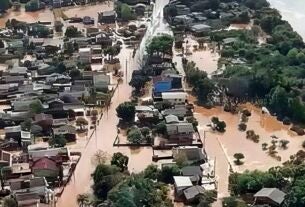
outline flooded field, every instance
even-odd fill
[[[196,66],[201,70],[205,71],[210,75],[218,69],[218,61],[220,57],[220,56],[216,50],[216,49],[215,45],[205,43],[203,48],[199,48],[199,44],[194,38],[188,37],[184,40],[188,42],[187,45],[187,59],[196,63]]]
[[[33,23],[38,21],[42,21],[53,22],[54,20],[54,16],[52,11],[48,9],[38,11],[34,12],[25,12],[24,7],[23,9],[22,7],[20,11],[16,11],[8,10],[8,12],[3,16],[5,17],[0,18],[0,28],[1,28],[5,27],[5,23],[6,23],[8,19],[13,19],[13,18],[20,21],[24,21],[29,23]]]
[[[260,137],[259,143],[255,143],[250,140],[246,139],[246,132],[242,132],[238,130],[238,126],[240,118],[238,114],[234,115],[228,112],[224,112],[221,108],[205,109],[201,107],[196,107],[196,111],[197,115],[200,120],[201,127],[206,131],[206,139],[216,139],[222,147],[225,154],[233,166],[234,171],[243,171],[247,169],[252,170],[257,169],[262,170],[266,170],[273,166],[281,165],[281,163],[288,160],[290,156],[296,153],[297,151],[302,149],[302,143],[305,139],[301,136],[298,136],[289,130],[289,126],[285,126],[280,122],[276,120],[276,118],[266,114],[262,114],[260,110],[249,104],[243,107],[245,107],[251,110],[252,114],[247,123],[247,130],[254,130]],[[262,143],[266,143],[271,147],[272,136],[276,136],[278,142],[282,139],[289,140],[288,149],[282,149],[277,145],[277,155],[281,157],[281,162],[268,155],[267,151],[262,151]],[[211,116],[216,116],[225,121],[227,126],[226,128],[226,132],[222,134],[220,133],[212,132],[204,126],[210,121]],[[236,153],[243,153],[245,156],[244,165],[239,166],[235,166],[233,162],[233,155]]]
[[[0,18],[0,28],[3,28],[8,19],[12,19],[14,18],[20,21],[24,21],[28,23],[32,23],[40,21],[52,22],[53,23],[55,19],[53,11],[49,9],[46,9],[34,12],[25,12],[25,8],[21,8],[21,10],[19,11],[8,10],[8,12],[3,16],[5,17]],[[98,16],[98,12],[107,11],[109,11],[113,9],[113,3],[114,2],[110,1],[102,4],[92,5],[81,6],[62,8],[63,11],[66,16],[70,18],[73,17],[80,17],[89,16],[94,18],[95,20],[95,25],[97,25]],[[82,28],[86,27],[81,23],[77,24],[75,25],[81,28]]]
[[[102,4],[93,5],[89,5],[78,7],[63,8],[63,13],[69,18],[75,17],[79,17],[84,18],[82,17],[88,16],[94,18],[95,24],[93,25],[97,26],[98,24],[98,12],[109,11],[113,10],[113,8],[114,6],[112,1],[107,2]],[[77,23],[75,24],[72,25],[79,27],[77,28],[84,28],[94,26],[92,25],[85,25],[82,23]]]

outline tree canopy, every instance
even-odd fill
[[[111,165],[114,165],[118,167],[123,171],[127,169],[128,165],[129,158],[121,153],[119,152],[115,153],[114,153],[111,160]]]
[[[172,49],[174,40],[172,36],[164,34],[160,36],[153,37],[151,41],[146,48],[147,51],[149,55],[157,54],[158,55],[163,55],[167,54],[171,55],[172,53]]]
[[[123,103],[122,103],[116,108],[117,116],[123,120],[124,121],[132,121],[134,119],[135,113],[135,105],[131,102],[125,102]]]
[[[7,11],[5,10],[9,9],[10,5],[10,0],[1,0],[0,3],[0,12]]]

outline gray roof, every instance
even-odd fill
[[[203,187],[199,186],[193,186],[189,188],[187,188],[187,189],[183,191],[184,195],[187,200],[193,199],[197,196],[204,193],[205,191]]]
[[[135,110],[138,112],[153,112],[155,108],[153,107],[155,106],[149,106],[141,105],[137,105],[139,106],[135,106]]]
[[[113,16],[117,13],[113,10],[111,11],[106,11],[102,12],[102,16],[104,17],[105,16]]]
[[[185,167],[184,167],[181,169],[183,177],[184,176],[194,176],[196,175],[201,176],[202,174],[202,172],[200,166],[187,166]]]
[[[280,204],[284,201],[286,194],[278,189],[276,188],[263,188],[255,194],[254,197],[266,197],[270,199],[279,204]]]
[[[188,162],[195,162],[200,161],[205,159],[205,155],[203,154],[202,149],[197,147],[191,146],[183,146],[175,148],[172,149],[173,153],[173,157],[176,158],[181,155],[185,155],[187,159]]]
[[[33,159],[37,158],[48,157],[52,157],[56,156],[60,153],[65,153],[69,154],[68,150],[65,146],[64,148],[52,148],[44,150],[30,150],[28,151],[29,157]]]
[[[5,133],[10,133],[21,132],[21,126],[19,125],[17,126],[5,127],[4,129]]]
[[[191,30],[194,32],[201,32],[210,31],[211,27],[209,25],[203,24],[196,24],[192,26],[191,25]]]
[[[24,76],[3,76],[3,78],[6,83],[15,82],[21,82],[25,80]]]
[[[54,135],[69,134],[75,134],[76,132],[76,128],[74,126],[70,125],[65,125],[58,128],[55,128],[53,129]]]
[[[10,74],[26,74],[27,73],[27,69],[28,68],[24,67],[16,66],[18,67],[14,67],[11,69],[9,71]]]
[[[166,116],[166,115],[170,115],[171,114],[177,116],[185,116],[187,112],[187,109],[184,107],[180,107],[182,108],[176,107],[178,108],[170,109],[164,109],[166,110],[162,111],[162,114]]]
[[[176,134],[187,133],[191,134],[189,133],[194,133],[195,131],[193,126],[192,123],[182,122],[178,122],[180,123],[176,123],[166,124],[167,131],[169,135]]]
[[[31,178],[28,180],[18,180],[11,182],[10,181],[10,186],[11,190],[17,190],[27,188],[27,187],[30,188],[44,186],[46,186],[46,183],[44,178],[42,177],[34,177],[36,178]],[[28,186],[25,186],[21,184],[26,182],[28,182]]]
[[[223,39],[223,43],[226,44],[234,43],[234,42],[238,41],[238,38],[236,38],[230,37],[232,38],[227,38]]]
[[[166,123],[178,123],[179,121],[178,117],[174,115],[170,114],[171,115],[167,115],[165,118]]]

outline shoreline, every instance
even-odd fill
[[[303,2],[296,0],[295,2],[291,2],[286,0],[268,0],[269,4],[270,2],[270,7],[273,8],[277,9],[280,13],[283,19],[289,22],[289,23],[293,28],[303,39],[305,42],[305,28],[303,27],[303,23],[305,20],[305,6],[304,2]],[[289,9],[288,3],[290,4],[290,3],[294,4],[291,9],[290,7]],[[295,7],[300,10],[298,11],[292,11],[293,8]],[[304,11],[299,11],[302,10],[299,8],[303,8]],[[303,4],[304,4],[304,5],[300,5]],[[287,7],[288,5],[288,8],[285,7]]]

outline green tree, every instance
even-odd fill
[[[168,54],[171,55],[172,53],[172,49],[174,40],[172,36],[164,34],[163,35],[154,37],[148,45],[146,49],[148,53],[150,56],[154,54],[158,55],[158,56],[162,55],[164,58],[164,55]]]
[[[30,102],[29,108],[30,106],[30,110],[33,114],[37,114],[42,113],[43,109],[43,107],[41,101],[37,100],[35,102],[34,100],[31,104]]]
[[[12,197],[5,197],[3,200],[3,207],[18,207],[18,204],[16,200]]]
[[[214,91],[215,87],[214,83],[209,79],[207,78],[200,80],[197,85],[195,89],[199,103],[205,104],[206,103],[207,103],[209,99],[209,95]]]
[[[305,199],[304,201],[305,193],[305,179],[303,178],[298,178],[294,183],[294,184],[289,192],[288,197],[288,206],[299,207],[305,206]]]
[[[146,84],[149,80],[149,77],[145,76],[134,76],[129,83],[129,85],[133,87],[134,88],[136,93],[140,93],[140,90],[144,88]]]
[[[300,122],[305,122],[305,108],[304,104],[300,101],[299,97],[297,97],[290,100],[289,101],[288,108],[289,106],[290,115],[293,120]]]
[[[217,124],[216,129],[220,132],[224,132],[226,127],[226,123],[223,121],[221,121]]]
[[[72,69],[69,74],[69,75],[73,80],[78,79],[81,77],[81,73],[80,70],[76,69]]]
[[[28,119],[30,118],[26,119],[23,123],[22,121],[21,126],[22,130],[26,131],[30,131],[32,124],[32,119]]]
[[[109,55],[110,62],[111,61],[112,61],[115,55],[116,57],[120,52],[120,46],[118,45],[113,45],[115,46],[110,46],[105,49],[104,49],[103,53],[104,51],[104,55]]]
[[[297,57],[299,53],[298,49],[294,48],[290,50],[289,51],[287,54],[288,59],[290,64],[293,65],[297,65],[298,63],[298,59]]]
[[[135,105],[131,102],[125,102],[123,103],[122,103],[116,108],[117,116],[123,120],[124,121],[128,122],[134,120],[135,112]]]
[[[148,127],[144,127],[140,129],[142,135],[146,138],[150,135],[150,129]]]
[[[234,197],[230,196],[232,197],[227,197],[223,198],[222,205],[224,207],[247,207],[247,205],[244,201],[237,199],[239,198]]]
[[[1,0],[0,3],[0,12],[7,11],[5,10],[9,9],[10,5],[10,0]]]
[[[241,153],[235,153],[234,156],[235,160],[236,158],[235,162],[237,165],[241,165],[242,164],[241,159],[244,159],[246,157]]]
[[[280,142],[280,147],[284,149],[287,149],[287,144],[288,146],[289,142],[290,141],[284,139],[280,140],[279,144]]]
[[[103,165],[98,165],[92,175],[93,181],[94,183],[92,189],[93,187],[94,195],[98,198],[104,200],[106,199],[109,191],[119,183],[122,181],[123,177],[124,176],[120,173],[120,169],[116,166],[111,165],[107,165],[101,164]]]
[[[215,190],[208,190],[206,191],[201,195],[200,194],[199,201],[199,205],[196,207],[211,207],[209,206],[217,200],[217,191]]]
[[[147,167],[145,169],[143,173],[144,174],[144,178],[148,178],[153,180],[157,180],[158,176],[160,172],[160,170],[159,170],[157,165],[154,165],[152,164]]]
[[[69,26],[66,28],[65,35],[65,36],[69,38],[78,37],[80,34],[77,28],[73,26]]]
[[[53,138],[49,139],[49,145],[56,148],[61,147],[67,146],[66,145],[67,141],[65,137],[63,136],[65,135],[55,135]]]
[[[25,8],[26,11],[36,11],[40,9],[41,9],[39,0],[30,0],[30,1],[26,3]]]
[[[165,135],[166,135],[167,131],[166,125],[165,122],[162,122],[158,123],[154,129],[154,132],[158,134]]]
[[[87,126],[88,125],[88,121],[83,117],[78,117],[76,121],[76,126],[79,126],[81,130],[84,130],[84,126]]]
[[[119,152],[115,153],[114,153],[112,157],[111,164],[112,165],[114,165],[120,168],[122,172],[128,168],[128,163],[129,159],[128,156],[126,156]]]
[[[127,21],[130,20],[135,19],[135,16],[132,11],[128,4],[122,4],[120,8],[121,12],[120,10],[120,15],[122,16],[120,16],[123,21]]]
[[[169,183],[173,184],[174,182],[173,176],[177,176],[180,175],[180,168],[179,170],[178,166],[174,165],[175,166],[166,166],[162,167],[161,171],[160,172],[158,177],[158,181],[162,181],[161,182],[169,184]]]
[[[173,205],[169,200],[167,195],[168,189],[164,186],[159,183],[157,183],[140,175],[136,175],[128,178],[120,184],[117,188],[110,192],[108,197],[110,201],[112,201],[114,207],[124,207],[128,206],[129,207],[146,206],[150,207],[157,206],[168,207],[172,207]]]
[[[127,135],[127,138],[128,142],[135,144],[139,144],[143,143],[144,139],[144,137],[142,135],[141,131],[137,128],[133,128],[131,129],[130,129]]]
[[[77,202],[79,206],[80,207],[84,207],[88,205],[89,203],[89,195],[87,194],[78,194],[77,197]]]

